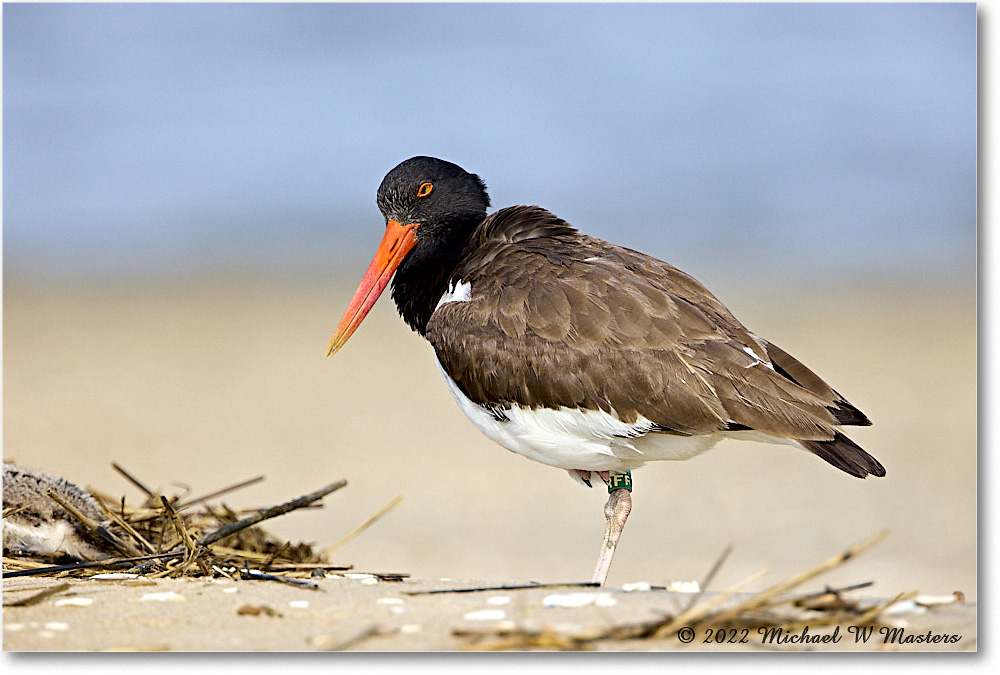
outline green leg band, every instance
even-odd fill
[[[609,476],[608,487],[609,493],[617,489],[625,489],[631,492],[632,488],[631,474],[629,470],[624,473],[611,472]]]

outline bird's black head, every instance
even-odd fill
[[[431,157],[419,156],[404,161],[387,174],[378,189],[377,203],[387,222],[385,235],[328,348],[328,356],[340,349],[361,322],[392,278],[393,297],[402,316],[412,327],[422,333],[437,301],[440,297],[466,243],[475,229],[485,218],[490,202],[484,181],[455,164]]]
[[[426,156],[418,156],[400,163],[385,176],[378,190],[377,203],[387,222],[393,219],[401,224],[420,223],[416,236],[418,241],[437,234],[431,231],[460,224],[479,223],[485,218],[490,202],[485,185],[479,177],[450,162]]]

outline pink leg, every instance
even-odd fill
[[[631,509],[632,502],[630,489],[618,488],[611,491],[605,507],[605,513],[607,520],[607,526],[603,542],[592,581],[604,587],[617,544]]]

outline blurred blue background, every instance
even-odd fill
[[[354,280],[381,236],[383,222],[373,199],[385,172],[410,155],[429,154],[453,161],[485,178],[495,207],[521,203],[542,204],[587,232],[661,257],[704,278],[751,273],[762,279],[892,277],[968,282],[974,278],[976,249],[976,9],[974,4],[862,5],[330,5],[3,5],[3,233],[5,277],[64,278],[183,274],[210,268],[280,275],[350,268],[345,277]]]

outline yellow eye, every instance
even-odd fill
[[[420,185],[416,194],[417,197],[420,198],[424,197],[431,193],[433,188],[433,184],[429,182],[425,182]]]

